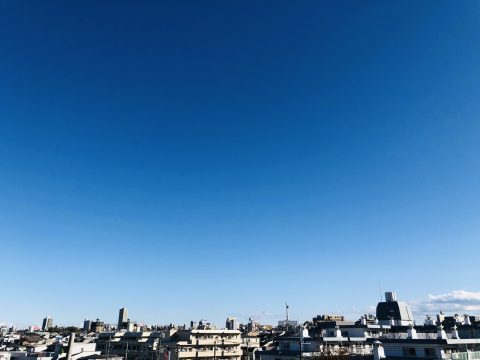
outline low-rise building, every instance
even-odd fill
[[[198,359],[211,360],[215,359],[219,360],[223,359],[228,360],[241,360],[243,353],[241,346],[242,342],[241,334],[239,330],[205,329],[193,329],[189,330],[180,330],[174,335],[178,340],[174,349],[170,349],[170,360]]]
[[[125,358],[131,358],[135,359],[140,358],[150,358],[152,354],[158,354],[162,345],[162,340],[168,341],[175,331],[176,330],[167,330],[163,331],[151,331],[129,332],[125,331],[111,332],[103,332],[98,335],[96,346],[96,350],[101,351],[102,354],[108,356],[113,355],[122,356]]]

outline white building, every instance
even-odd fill
[[[241,347],[242,341],[240,331],[234,330],[204,329],[194,329],[192,330],[180,330],[175,334],[179,340],[176,344],[175,349],[170,350],[170,360],[197,359],[212,360],[214,359],[219,360],[223,359],[228,360],[241,360],[243,351]]]

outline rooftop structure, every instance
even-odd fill
[[[401,301],[397,301],[397,297],[395,292],[385,292],[385,299],[386,301],[378,303],[376,310],[376,317],[379,324],[386,325],[397,325],[406,326],[410,325],[414,323],[414,319],[410,308],[407,303]]]
[[[237,330],[239,329],[239,325],[237,320],[236,318],[232,318],[228,317],[226,321],[226,329],[229,330]]]

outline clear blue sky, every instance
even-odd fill
[[[412,301],[456,290],[478,291],[480,216],[480,5],[478,1],[214,1],[128,2],[0,1],[0,231],[2,280],[0,322],[37,324],[48,314],[58,323],[79,324],[86,317],[115,322],[118,308],[128,306],[132,319],[154,323],[182,323],[202,317],[221,324],[226,316],[246,317],[263,313],[268,324],[282,318],[285,299],[291,304],[292,317],[305,321],[318,313],[342,311],[354,319],[379,300],[379,289],[396,289],[401,299]]]

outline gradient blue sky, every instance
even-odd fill
[[[37,324],[48,314],[58,323],[79,324],[86,317],[115,322],[118,308],[127,305],[132,319],[153,323],[182,323],[203,317],[219,324],[232,315],[243,321],[255,313],[269,324],[283,317],[285,299],[291,304],[292,317],[303,321],[324,312],[343,312],[354,319],[379,301],[379,289],[397,291],[403,300],[416,301],[455,290],[478,291],[480,218],[480,3],[476,1],[194,1],[150,2],[86,1],[0,1],[0,260],[3,280],[0,301],[0,323]]]

